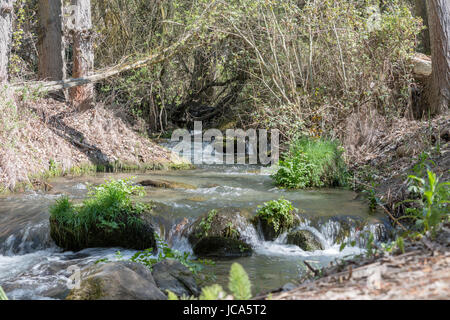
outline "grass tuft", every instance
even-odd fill
[[[348,178],[347,168],[342,156],[343,150],[336,141],[321,139],[300,138],[292,142],[289,152],[284,155],[284,159],[279,162],[280,169],[271,177],[275,180],[276,185],[282,187],[290,189],[333,187],[346,186]]]

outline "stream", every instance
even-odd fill
[[[251,277],[253,294],[278,288],[288,283],[295,283],[308,271],[302,261],[307,261],[316,268],[327,265],[332,261],[364,253],[367,231],[373,232],[376,241],[387,241],[392,231],[388,219],[380,212],[370,213],[367,204],[355,193],[347,190],[335,189],[288,191],[275,188],[269,175],[260,173],[258,166],[244,165],[205,165],[193,170],[140,173],[98,174],[94,176],[56,178],[51,181],[54,190],[48,193],[31,191],[0,198],[0,283],[10,299],[64,299],[68,292],[67,281],[72,272],[70,266],[84,267],[102,258],[115,260],[116,252],[120,251],[124,258],[131,257],[136,251],[117,248],[91,248],[76,252],[64,252],[53,243],[49,235],[48,208],[60,195],[67,195],[75,201],[81,201],[86,195],[88,185],[102,183],[109,178],[135,177],[135,181],[150,179],[161,179],[194,185],[198,189],[165,189],[145,187],[147,194],[143,201],[156,201],[155,219],[160,226],[159,233],[175,250],[193,252],[186,238],[173,236],[174,227],[186,218],[192,220],[214,208],[235,207],[255,214],[258,206],[267,201],[284,197],[300,209],[305,220],[302,227],[315,232],[325,249],[307,253],[297,246],[285,244],[286,234],[273,241],[264,241],[256,229],[249,230],[246,236],[254,249],[253,256],[224,260],[216,260],[214,266],[207,266],[206,271],[214,272],[217,282],[227,289],[227,280],[230,267],[233,262],[239,262]],[[341,251],[338,239],[348,243],[355,241],[355,246],[348,245]]]

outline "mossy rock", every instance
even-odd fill
[[[116,222],[120,226],[114,229],[104,227],[97,225],[88,229],[73,230],[64,223],[64,221],[60,221],[53,217],[50,217],[50,235],[56,244],[65,250],[78,251],[86,248],[99,247],[119,247],[138,250],[144,250],[150,248],[157,249],[155,234],[155,227],[152,221],[150,212],[145,212],[140,215],[140,224],[128,219],[126,214],[119,215]]]
[[[138,183],[139,184],[143,186],[150,186],[156,188],[177,189],[197,189],[197,187],[196,186],[184,183],[165,180],[144,180]]]
[[[150,270],[141,264],[127,261],[121,261],[119,262],[112,262],[104,264],[96,264],[86,268],[81,271],[81,282],[78,288],[72,289],[65,300],[167,300],[166,296],[157,286]]]
[[[310,251],[323,250],[324,248],[322,244],[321,243],[311,231],[307,230],[295,230],[297,231],[290,232],[287,236],[287,243],[290,244],[296,245],[305,251]]]
[[[225,208],[217,210],[211,211],[203,215],[196,220],[188,227],[183,231],[184,235],[188,237],[189,241],[193,247],[195,254],[201,256],[245,256],[251,254],[252,251],[250,245],[248,245],[243,235],[245,230],[251,226],[249,220],[250,213],[240,209],[234,208]]]
[[[223,237],[205,237],[201,239],[194,245],[193,250],[196,255],[200,257],[211,258],[228,258],[235,257],[250,256],[253,251],[250,245],[238,239]]]
[[[264,239],[267,241],[273,241],[277,238],[282,234],[289,231],[289,230],[298,226],[301,222],[301,221],[300,217],[299,217],[293,213],[294,217],[293,224],[288,228],[280,228],[277,230],[275,230],[274,226],[266,220],[256,216],[252,219],[253,224],[257,227],[259,226],[263,235]]]

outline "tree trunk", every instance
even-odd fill
[[[63,23],[63,13],[62,0],[39,0],[38,4],[39,18],[39,33],[38,50],[39,54],[38,73],[39,80],[62,80],[66,78],[64,52]]]
[[[75,22],[73,31],[73,67],[72,78],[82,78],[88,76],[92,73],[94,66],[94,58],[92,38],[92,32],[91,9],[90,0],[72,0],[71,2],[74,7],[75,5]],[[92,84],[88,84],[83,86],[75,87],[70,89],[70,95],[71,103],[81,111],[86,110],[92,106],[94,101],[94,88]]]
[[[0,83],[8,81],[8,72],[9,58],[11,49],[12,35],[12,24],[13,4],[14,0],[0,0]]]
[[[430,30],[430,37],[432,60],[432,76],[429,96],[429,111],[431,115],[442,113],[448,110],[450,102],[450,0],[427,0],[428,19]]]
[[[419,37],[421,45],[420,48],[421,51],[426,54],[429,55],[431,50],[430,46],[430,42],[429,25],[428,20],[427,9],[426,0],[415,0],[415,6],[414,4],[415,11],[415,15],[422,18],[425,29],[421,31],[421,33]]]

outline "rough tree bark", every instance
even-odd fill
[[[430,39],[429,28],[427,11],[426,0],[415,0],[415,15],[422,18],[425,29],[421,31],[421,33],[419,37],[420,39],[421,44],[421,48],[425,54],[430,54]]]
[[[428,19],[430,30],[430,37],[432,60],[432,76],[430,90],[428,97],[429,101],[429,111],[431,115],[442,113],[449,108],[450,100],[450,0],[427,0]]]
[[[12,22],[13,6],[14,0],[0,0],[0,83],[6,82],[8,79],[8,68],[10,52],[11,48],[12,36]]]
[[[38,4],[39,20],[39,31],[38,50],[39,54],[38,73],[39,80],[62,80],[66,78],[64,51],[63,22],[63,11],[62,0],[39,0]]]
[[[73,69],[72,74],[73,78],[82,78],[88,76],[93,72],[94,66],[94,58],[92,36],[91,5],[90,0],[72,0],[71,3],[75,9],[75,20],[74,27],[72,31],[73,35]],[[86,85],[75,87],[70,89],[70,97],[71,103],[81,111],[88,109],[93,105],[94,99],[94,88],[92,84],[86,84]]]

